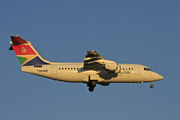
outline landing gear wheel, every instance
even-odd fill
[[[91,84],[92,86],[96,86],[96,81],[92,81]]]
[[[93,92],[94,88],[95,87],[89,87],[89,91],[92,92]]]
[[[151,83],[150,88],[153,88],[155,86],[152,84]]]

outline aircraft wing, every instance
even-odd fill
[[[105,60],[102,56],[95,51],[87,51],[87,54],[84,58],[84,64],[86,65],[96,63],[100,60]]]
[[[117,71],[118,73],[120,69],[117,63],[114,61],[104,59],[102,56],[95,51],[87,51],[87,54],[84,58],[84,67],[94,68],[101,67],[105,68],[105,70],[112,71],[116,73]]]

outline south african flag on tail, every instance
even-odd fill
[[[13,41],[10,41],[11,47],[10,46],[9,50],[14,50],[15,53],[19,61],[22,66],[28,66],[32,65],[36,66],[37,65],[41,65],[50,64],[50,62],[44,59],[37,51],[32,45],[30,42],[26,41],[20,37],[16,35],[17,36],[11,36],[11,40]]]

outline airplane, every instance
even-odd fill
[[[67,63],[63,62],[61,63],[51,62],[43,58],[33,46],[30,42],[23,39],[17,35],[13,35],[10,42],[11,46],[8,50],[14,50],[15,53],[21,65],[21,69],[24,73],[25,72],[48,78],[55,80],[67,82],[82,83],[86,83],[88,88],[89,86],[89,91],[92,92],[96,86],[98,84],[103,86],[107,86],[111,83],[140,83],[151,82],[150,87],[150,89],[154,87],[153,83],[154,81],[158,81],[164,79],[164,77],[158,73],[154,72],[149,68],[143,65],[137,64],[123,64],[115,63],[117,62],[111,60],[107,60],[100,55],[100,54],[93,50],[89,51],[87,51],[87,55],[85,55],[83,63]]]

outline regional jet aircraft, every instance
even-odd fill
[[[23,72],[25,72],[41,76],[55,80],[69,82],[82,83],[86,83],[89,88],[89,91],[92,92],[96,86],[96,84],[107,86],[111,84],[109,83],[138,83],[151,82],[150,87],[152,88],[154,87],[153,82],[155,81],[162,80],[163,76],[153,71],[147,67],[143,65],[137,64],[120,64],[113,61],[104,59],[102,56],[95,51],[87,51],[87,55],[85,55],[84,59],[84,63],[59,63],[51,62],[43,58],[37,51],[30,42],[27,41],[16,35],[17,36],[11,36],[11,41],[10,42],[11,46],[8,50],[14,50],[15,53],[21,65],[21,68]]]

